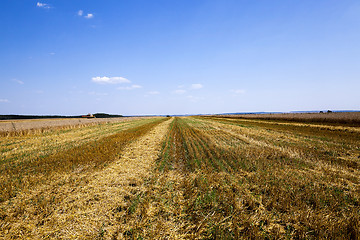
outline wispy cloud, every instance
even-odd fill
[[[182,94],[187,93],[185,92],[187,91],[182,89],[178,89],[174,91],[173,92],[173,93],[181,95],[179,94]]]
[[[12,79],[12,81],[17,83],[21,85],[25,84],[24,83],[23,81],[16,79]]]
[[[147,93],[150,95],[157,95],[161,93],[157,91],[156,91],[151,91]]]
[[[232,92],[236,94],[244,94],[245,92],[245,90],[243,89],[232,89],[234,90],[229,90]]]
[[[85,92],[81,90],[74,90],[76,91],[71,90],[67,92],[70,94],[78,94],[76,95],[82,94]]]
[[[91,13],[88,13],[88,14],[83,17],[89,19],[90,19],[94,17],[95,16]]]
[[[197,84],[193,84],[191,85],[191,89],[199,89],[203,88],[203,85],[198,83]]]
[[[0,103],[8,103],[10,101],[7,99],[0,99]]]
[[[123,90],[130,90],[142,88],[142,86],[138,85],[130,85],[132,86],[124,87],[119,87],[116,89]]]
[[[171,93],[179,94],[180,95],[185,93],[190,90],[197,90],[203,88],[203,85],[199,83],[195,83],[197,84],[192,84],[189,86],[179,85],[177,89]]]
[[[189,101],[194,102],[198,102],[199,100],[203,100],[203,98],[202,97],[198,97],[190,95],[186,96],[187,99],[189,99]]]
[[[80,10],[77,11],[77,15],[81,17],[83,17],[87,19],[89,19],[94,18],[94,14],[92,13],[90,13],[84,14],[84,11],[80,9]]]
[[[127,83],[131,83],[131,81],[123,77],[109,77],[103,76],[105,77],[93,77],[92,80],[93,82],[101,84],[114,84]]]
[[[109,94],[107,93],[100,93],[92,91],[92,92],[87,93],[90,95],[102,96],[106,96]]]
[[[48,9],[53,8],[48,4],[39,2],[38,1],[36,6],[40,8]]]

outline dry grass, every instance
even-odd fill
[[[360,239],[360,128],[352,126],[254,119],[207,117],[185,117],[167,121],[157,126],[160,120],[149,120],[131,128],[100,139],[98,144],[79,145],[50,154],[57,163],[65,159],[65,167],[60,167],[53,162],[49,163],[57,174],[47,177],[49,184],[38,184],[33,191],[21,191],[19,195],[2,203],[0,218],[3,236],[21,237],[109,239],[316,239]],[[73,155],[81,156],[85,152],[89,154],[77,158],[76,167],[71,166]],[[114,140],[120,147],[115,150],[111,147]],[[91,153],[102,159],[97,160]]]
[[[229,115],[223,115],[219,117],[229,118],[254,119],[272,120],[276,120],[296,122],[319,123],[329,123],[334,124],[355,126],[360,127],[360,112],[333,112],[329,113],[295,113],[273,114],[251,114]]]
[[[15,198],[11,205],[6,204],[5,219],[2,229],[6,238],[14,237],[61,239],[100,239],[120,235],[119,226],[112,224],[125,212],[127,200],[140,188],[144,178],[148,176],[161,148],[161,141],[167,130],[168,123],[162,119],[131,129],[132,133],[138,135],[121,150],[118,157],[108,156],[112,161],[107,160],[107,166],[97,171],[74,171],[57,174],[51,183],[36,188],[32,191]],[[92,151],[92,153],[102,158],[102,154]],[[118,144],[123,140],[116,134]]]
[[[124,117],[122,118],[111,118],[87,119],[83,118],[77,119],[43,119],[21,120],[0,120],[0,137],[9,136],[7,137],[16,136],[23,136],[35,134],[41,134],[66,129],[83,128],[81,127],[99,124],[120,122],[131,121],[139,119],[135,117]]]
[[[98,124],[94,125],[80,126],[59,128],[53,128],[49,131],[41,132],[31,132],[31,134],[9,136],[5,137],[0,137],[1,157],[0,161],[1,163],[26,160],[30,160],[48,155],[57,151],[62,151],[67,149],[90,141],[94,141],[98,139],[128,128],[147,120],[145,119],[132,120],[134,121],[129,121]]]
[[[121,149],[126,143],[143,134],[150,129],[152,125],[156,123],[158,119],[145,119],[124,124],[110,124],[110,126],[98,125],[85,128],[77,129],[79,131],[56,131],[49,135],[42,135],[10,138],[12,137],[1,138],[2,152],[0,170],[1,171],[0,182],[0,200],[5,201],[15,196],[24,189],[28,189],[39,183],[44,182],[56,172],[62,172],[73,171],[77,169],[92,169],[101,166],[114,159]]]
[[[133,199],[137,207],[128,213],[127,221],[137,219],[137,226],[133,225],[130,231],[126,232],[128,238],[152,238],[158,236],[165,238],[193,239],[290,238],[306,238],[355,239],[359,238],[360,223],[359,212],[360,196],[358,160],[360,155],[359,134],[346,132],[340,137],[329,131],[312,132],[312,129],[285,127],[281,129],[275,127],[246,125],[247,121],[222,121],[218,119],[178,118],[173,124],[158,163],[158,172],[148,183],[147,190]]]

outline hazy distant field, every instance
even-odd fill
[[[52,130],[55,128],[61,128],[81,126],[103,123],[119,122],[133,120],[136,118],[132,117],[133,118],[126,117],[119,118],[93,118],[89,119],[85,118],[63,119],[40,119],[18,120],[0,120],[0,135],[6,136],[7,135],[23,135],[28,133],[41,132],[48,130]]]
[[[30,132],[20,135],[3,135],[0,139],[0,238],[101,239],[244,239],[252,238],[267,239],[289,238],[299,239],[358,239],[360,230],[360,126],[356,126],[359,113],[349,116],[334,117],[330,114],[317,115],[316,118],[342,119],[341,121],[325,120],[310,121],[296,118],[249,119],[230,116],[158,118],[140,118],[119,122],[109,122],[72,128],[54,128],[49,131]]]
[[[250,114],[228,115],[222,115],[221,117],[239,118],[246,119],[256,119],[273,120],[294,121],[318,123],[328,123],[339,124],[352,125],[360,127],[360,112],[326,112],[322,113],[295,113],[273,114]]]

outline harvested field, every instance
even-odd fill
[[[140,135],[144,125],[146,126],[152,123],[156,118],[150,119],[146,118],[127,122],[95,125],[77,129],[60,130],[54,131],[49,134],[45,133],[32,135],[27,135],[23,137],[5,137],[1,139],[0,144],[1,148],[0,169],[2,173],[0,177],[0,202],[17,195],[18,192],[40,182],[45,181],[47,177],[52,175],[55,171],[60,172],[72,170],[79,168],[90,169],[104,164],[108,161],[113,161],[108,157],[116,156],[121,147],[121,142],[125,143]]]
[[[330,123],[335,124],[355,126],[360,127],[360,112],[332,112],[328,113],[326,112],[324,113],[295,113],[273,114],[250,114],[228,115],[218,115],[219,117],[230,118],[252,119],[273,120],[288,121],[295,122],[318,123]]]
[[[103,123],[108,123],[128,121],[136,119],[132,117],[125,117],[121,118],[93,118],[89,119],[85,118],[67,119],[43,119],[21,120],[0,120],[0,136],[15,135],[20,135],[50,131],[56,129],[70,128],[86,126],[87,125],[91,125]]]
[[[227,118],[213,117],[149,118],[119,123],[110,123],[22,136],[1,137],[2,158],[0,167],[1,171],[2,197],[0,208],[0,236],[5,239],[19,238],[82,239],[294,239],[360,239],[360,128],[345,124],[292,122],[279,120]]]
[[[6,208],[6,216],[12,216],[2,230],[12,236],[20,237],[23,233],[26,237],[36,238],[40,237],[73,239],[80,238],[94,239],[106,231],[107,235],[116,233],[118,226],[112,226],[114,215],[124,204],[124,199],[130,198],[133,192],[140,187],[144,179],[148,176],[161,148],[161,141],[166,132],[169,121],[158,120],[153,119],[151,123],[144,124],[139,127],[128,129],[134,133],[143,133],[137,136],[135,141],[124,139],[123,134],[115,137],[118,144],[125,140],[127,144],[121,151],[114,152],[115,156],[104,156],[111,158],[102,160],[100,164],[107,163],[96,171],[92,171],[85,166],[90,163],[83,163],[69,171],[57,173],[52,178],[51,184],[44,184],[29,191],[24,191],[20,196],[13,200],[12,204]],[[103,153],[91,151],[97,157],[102,157]],[[28,216],[24,221],[23,216]],[[19,207],[22,212],[19,214]],[[126,133],[132,137],[131,133]],[[106,140],[106,145],[110,143]]]
[[[137,225],[132,228],[131,236],[150,238],[158,236],[183,239],[206,239],[217,238],[224,239],[255,238],[336,238],[347,239],[359,237],[359,205],[360,189],[359,180],[360,141],[358,132],[346,132],[342,136],[327,130],[315,131],[306,127],[302,129],[288,127],[280,128],[275,124],[271,129],[268,123],[261,126],[248,124],[249,121],[240,120],[192,118],[178,118],[173,123],[158,164],[157,173],[149,182],[148,188],[135,200],[140,203],[135,211],[128,216],[128,221],[138,219]]]

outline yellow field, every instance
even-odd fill
[[[140,118],[123,122],[115,122],[17,135],[8,135],[0,138],[0,238],[5,239],[215,239],[282,239],[360,239],[360,128],[348,125],[260,119],[247,119],[215,117],[182,117],[178,118]]]
[[[120,118],[93,118],[89,119],[85,118],[56,119],[38,119],[16,120],[0,120],[0,136],[22,136],[28,134],[40,133],[47,132],[60,129],[81,127],[86,126],[99,124],[104,123],[108,123],[123,122],[133,120],[137,117],[122,117]]]

